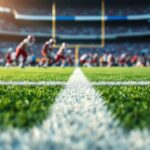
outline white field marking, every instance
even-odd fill
[[[30,81],[20,81],[22,82],[18,81],[0,81],[0,85],[17,85],[22,86],[26,85],[37,86],[46,86],[44,85],[51,86],[62,85],[66,85],[67,83],[68,82],[60,81],[42,81],[38,82]],[[102,82],[104,81],[100,82],[91,82],[91,85],[96,86],[114,86],[129,85],[150,85],[150,81],[119,81],[121,82],[116,81],[116,82],[111,81],[105,82],[106,81]]]
[[[40,82],[26,81],[21,82],[15,81],[17,82],[13,81],[7,81],[9,82],[4,81],[0,81],[0,85],[17,85],[22,86],[26,85],[37,86],[46,86],[44,85],[51,86],[62,85],[66,85],[66,82],[58,81],[40,81]]]
[[[150,85],[150,81],[118,81],[120,82],[116,81],[117,82],[112,81],[108,82],[110,81],[106,82],[92,82],[92,85],[99,86],[115,86],[128,85]]]
[[[56,100],[55,104],[53,106],[51,113],[41,126],[32,128],[29,132],[25,132],[21,130],[15,129],[13,130],[11,129],[1,133],[0,136],[0,150],[2,149],[13,150],[11,149],[22,150],[47,150],[51,149],[58,150],[94,150],[98,149],[107,150],[111,149],[112,150],[149,150],[150,140],[150,135],[149,131],[145,130],[142,132],[138,130],[127,133],[125,133],[123,129],[117,126],[118,123],[114,120],[110,113],[105,106],[102,98],[95,90],[91,85],[91,83],[86,79],[81,70],[77,68],[71,77],[65,88],[60,93]]]

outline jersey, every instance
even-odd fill
[[[33,43],[31,42],[29,42],[29,40],[27,38],[25,39],[18,45],[17,49],[23,50],[26,51],[31,47]]]
[[[42,49],[42,55],[45,56],[51,55],[52,51],[53,51],[53,47],[51,42],[47,41],[44,45]]]

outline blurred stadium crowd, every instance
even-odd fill
[[[46,35],[47,31],[50,35],[52,32],[52,27],[47,25],[39,26],[31,26],[27,25],[21,26],[9,21],[0,19],[0,31],[15,32],[26,33],[26,32],[31,34],[36,33],[45,33]],[[100,35],[101,33],[101,28],[98,26],[84,25],[80,24],[82,25],[76,25],[78,26],[72,25],[66,26],[62,25],[58,25],[57,28],[57,34],[69,35]],[[116,34],[129,33],[146,32],[150,32],[150,27],[145,25],[136,26],[132,25],[128,26],[106,26],[105,32],[110,35],[111,34]]]
[[[38,38],[29,51],[25,47],[24,51],[27,51],[28,55],[25,65],[36,65],[41,66],[41,62],[46,61],[45,66],[60,66],[75,65],[76,60],[75,59],[75,47],[70,49],[70,45],[79,45],[84,43],[93,44],[101,43],[101,24],[100,20],[94,20],[88,21],[83,18],[79,21],[75,20],[63,20],[64,16],[71,17],[71,18],[76,16],[81,17],[87,17],[91,18],[95,16],[100,17],[101,13],[101,6],[97,5],[99,2],[98,0],[94,0],[91,2],[77,2],[73,1],[71,2],[58,4],[56,9],[56,13],[57,17],[63,17],[56,24],[56,40],[59,45],[65,41],[68,43],[64,51],[63,58],[59,63],[56,62],[57,54],[61,46],[56,48],[53,47],[53,59],[48,56],[45,60],[42,58],[45,58],[42,53],[43,46],[45,45],[45,41],[52,35],[52,25],[51,20],[47,21],[38,20],[34,21],[34,17],[40,17],[44,16],[51,17],[52,13],[51,7],[49,3],[52,0],[44,0],[41,6],[41,1],[37,0],[37,4],[34,0],[34,6],[30,4],[32,2],[28,0],[22,0],[22,4],[17,0],[8,0],[8,2],[1,0],[0,5],[0,64],[3,65],[7,64],[7,54],[11,51],[12,55],[12,59],[14,60],[12,64],[17,65],[16,56],[17,49],[19,42],[23,39],[28,35],[35,35],[36,38]],[[146,19],[150,14],[150,3],[145,3],[138,0],[137,5],[132,5],[128,4],[129,0],[125,4],[125,5],[118,2],[117,4],[107,5],[105,11],[105,15],[109,18],[106,22],[105,26],[106,40],[106,44],[104,48],[99,47],[95,46],[91,47],[84,47],[86,48],[79,47],[79,60],[78,64],[81,66],[150,66],[150,45],[148,41],[150,34],[150,19]],[[16,13],[25,17],[20,19],[14,17]],[[9,14],[5,13],[5,8],[10,9],[11,13]],[[134,19],[127,20],[128,15],[134,16]],[[138,20],[138,15],[146,18]],[[50,60],[48,61],[46,60],[47,58]],[[18,2],[17,4],[14,1]],[[29,20],[27,19],[29,16]]]
[[[137,5],[117,5],[112,7],[110,6],[106,7],[106,15],[111,16],[121,16],[134,15],[149,14],[150,12],[150,6],[143,3],[142,5],[141,5],[137,3]],[[77,15],[81,16],[96,15],[101,15],[101,12],[99,6],[93,6],[95,7],[79,5],[72,7],[72,5],[68,4],[62,5],[57,7],[57,15],[60,16],[73,16]],[[21,5],[17,6],[12,4],[7,4],[7,8],[8,7],[12,9],[15,9],[18,13],[28,15],[49,15],[51,16],[52,14],[50,10],[50,7],[46,5],[44,5],[44,8],[38,5],[36,7],[36,3],[34,6],[28,5],[28,7],[25,7]],[[65,10],[64,8],[65,6]]]

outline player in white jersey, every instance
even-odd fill
[[[65,52],[67,48],[67,43],[62,43],[62,44],[58,51],[56,55],[56,59],[54,60],[56,60],[56,64],[62,63],[61,64],[61,66],[64,67],[65,65],[66,55],[65,57]]]

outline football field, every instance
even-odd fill
[[[111,111],[113,116],[117,119],[119,120],[119,124],[124,126],[126,128],[131,130],[137,128],[141,129],[146,128],[150,128],[150,121],[149,117],[150,113],[149,109],[150,99],[150,69],[148,68],[93,68],[87,69],[89,68],[84,68],[83,71],[87,76],[90,81],[94,81],[95,85],[94,86],[99,93],[101,94],[104,99],[104,102],[107,107],[109,111]]]
[[[1,129],[5,129],[8,127],[12,127],[27,128],[27,129],[35,125],[42,123],[43,119],[45,119],[48,113],[48,111],[51,106],[54,102],[56,97],[60,91],[64,86],[62,82],[63,81],[67,81],[69,77],[73,70],[73,68],[67,68],[63,69],[59,68],[47,69],[27,68],[23,69],[15,68],[6,69],[1,67],[0,72],[0,88],[1,86],[0,95],[1,95],[0,102],[1,103],[0,108],[1,113],[0,114]],[[48,85],[47,86],[48,81],[50,81]],[[38,85],[37,83],[42,83]],[[42,81],[43,82],[38,82],[38,81]],[[61,81],[59,82],[56,81]]]
[[[142,149],[148,149],[150,144],[150,79],[150,68],[69,68],[28,68],[23,68],[25,69],[13,68],[0,68],[0,132],[0,141],[2,149],[83,149],[117,149]]]

